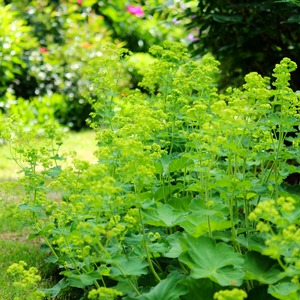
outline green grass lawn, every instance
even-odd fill
[[[29,267],[37,267],[43,274],[45,267],[43,257],[39,251],[40,242],[27,240],[29,230],[26,226],[26,215],[18,209],[18,205],[22,199],[23,191],[16,179],[21,175],[17,173],[18,167],[15,162],[10,159],[10,150],[8,144],[0,145],[0,154],[2,159],[0,161],[0,288],[1,286],[0,300],[9,300],[14,298],[14,288],[11,281],[6,273],[7,268],[13,263],[22,260],[26,262]],[[84,131],[77,133],[71,132],[61,149],[61,153],[68,152],[74,152],[77,158],[92,162],[96,162],[96,158],[92,154],[96,150],[95,133],[91,131]],[[53,284],[47,278],[43,280],[42,287],[49,287]],[[14,195],[10,194],[13,189]],[[21,299],[26,300],[26,297]]]
[[[96,160],[93,153],[96,149],[95,133],[92,131],[83,131],[81,132],[70,132],[67,139],[64,142],[60,150],[62,154],[70,152],[74,152],[78,159],[86,160],[91,162],[95,162]],[[18,172],[19,168],[15,162],[11,158],[10,149],[9,145],[5,144],[1,145],[0,143],[0,181],[7,180],[13,180],[18,178],[19,176]]]

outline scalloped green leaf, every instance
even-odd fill
[[[190,159],[185,157],[180,157],[182,158],[178,158],[171,161],[169,165],[169,171],[170,173],[184,169],[189,166],[194,164],[193,160]]]
[[[183,285],[181,281],[183,278],[183,276],[176,272],[169,274],[169,276],[165,279],[161,281],[147,293],[144,294],[135,298],[135,299],[140,300],[174,300],[181,299],[180,295],[181,296],[187,293],[189,291],[188,290],[187,286]]]
[[[213,299],[214,294],[219,290],[220,286],[208,279],[195,279],[190,277],[185,280],[185,284],[186,284],[188,288],[188,292],[187,294],[182,296],[182,300],[192,300],[190,299],[199,300],[204,300]]]
[[[222,230],[227,229],[231,227],[231,224],[229,220],[225,220],[218,217],[214,217],[214,216],[209,219],[209,225],[208,223],[208,219],[206,214],[201,214],[193,212],[192,214],[188,215],[184,221],[180,224],[182,228],[184,228],[187,233],[195,237],[198,237],[208,233],[210,229],[212,232],[218,230]]]
[[[194,164],[193,160],[189,158],[183,157],[175,158],[169,155],[165,156],[158,161],[156,165],[156,168],[157,172],[161,173],[165,176],[169,175],[171,173],[182,170],[189,166]]]
[[[173,207],[167,204],[154,208],[150,208],[146,210],[142,211],[145,218],[143,223],[155,226],[161,226],[172,227],[184,221],[186,212],[179,210],[174,209]]]
[[[168,249],[163,255],[165,257],[172,258],[176,258],[182,253],[182,249],[180,243],[180,239],[182,235],[179,231],[176,232],[167,236],[166,240],[167,240],[169,244],[169,248]]]
[[[290,282],[283,282],[278,284],[270,286],[268,289],[268,293],[270,294],[277,299],[284,300],[299,300],[299,288],[297,284]]]
[[[128,258],[124,256],[118,256],[120,257],[115,257],[111,262],[107,261],[112,264],[111,271],[111,273],[110,273],[112,277],[117,276],[125,276],[123,275],[131,276],[131,275],[135,276],[139,276],[144,275],[148,273],[147,266],[148,268],[148,263],[138,257],[132,257]]]
[[[220,23],[240,23],[243,19],[244,18],[240,15],[225,15],[213,14],[212,16],[213,20],[214,20]]]
[[[73,287],[82,288],[86,288],[84,287],[92,285],[96,282],[95,281],[101,278],[101,274],[99,272],[95,271],[94,272],[87,274],[85,273],[77,275],[78,274],[73,274],[70,272],[67,273],[69,285]]]
[[[179,256],[179,260],[190,268],[191,271],[190,276],[195,279],[208,278],[222,286],[240,286],[243,280],[244,272],[242,268],[244,260],[241,254],[235,252],[234,248],[224,243],[216,243],[214,239],[207,237],[203,237],[195,238],[186,234],[185,234],[181,240],[181,245],[183,249],[183,253]]]
[[[39,205],[34,206],[26,204],[25,202],[24,204],[20,204],[18,207],[19,209],[24,210],[28,210],[36,213],[40,212],[44,210],[43,206]]]
[[[64,289],[68,287],[69,285],[67,278],[62,278],[57,284],[51,288],[47,289],[39,289],[48,296],[55,297]]]
[[[257,252],[247,252],[245,256],[245,265],[244,263],[245,278],[243,279],[250,280],[256,280],[263,284],[274,284],[280,279],[279,275],[281,272],[276,262],[268,257],[264,256]]]

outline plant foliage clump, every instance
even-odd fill
[[[94,109],[90,122],[97,134],[97,165],[76,159],[67,167],[62,167],[60,150],[62,139],[57,127],[48,124],[44,129],[44,138],[39,144],[29,145],[27,141],[34,131],[26,132],[17,119],[11,119],[3,126],[2,137],[11,143],[14,158],[19,164],[25,176],[21,180],[27,194],[19,208],[32,214],[32,237],[41,236],[50,254],[47,261],[56,265],[63,278],[52,289],[42,290],[46,295],[56,296],[62,291],[72,288],[81,289],[88,299],[194,299],[245,299],[265,295],[265,299],[297,299],[299,295],[298,240],[290,238],[298,231],[299,198],[291,193],[285,179],[291,174],[299,172],[299,134],[294,128],[299,122],[299,95],[289,87],[290,74],[297,65],[286,57],[273,70],[274,81],[272,89],[270,79],[254,72],[247,75],[242,88],[229,88],[221,95],[218,90],[219,63],[209,54],[198,61],[191,59],[185,47],[178,43],[165,42],[149,49],[154,61],[147,69],[141,69],[140,89],[118,91],[123,79],[120,61],[127,60],[130,53],[123,49],[110,47],[110,60],[102,62],[87,75],[90,85],[89,100]],[[63,197],[58,201],[48,198],[48,192],[56,192]]]
[[[197,53],[203,54],[209,51],[221,62],[222,78],[221,83],[222,87],[234,84],[239,85],[242,83],[244,75],[252,71],[255,71],[266,76],[271,76],[273,67],[278,62],[285,57],[289,57],[299,65],[300,32],[299,25],[300,2],[296,0],[279,1],[275,0],[257,1],[234,1],[230,0],[222,1],[212,1],[200,0],[197,8],[187,8],[185,12],[185,16],[190,18],[190,22],[187,26],[198,30],[198,39],[195,40],[191,48]],[[299,69],[293,77],[291,82],[294,89],[299,89]]]

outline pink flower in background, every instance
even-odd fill
[[[40,51],[43,53],[47,53],[48,52],[47,48],[43,47],[40,47]]]
[[[77,0],[77,4],[81,6],[83,1],[81,0]]]
[[[195,37],[193,33],[189,33],[191,34],[188,34],[188,39],[193,42],[196,41],[200,40],[198,39],[200,38]]]
[[[138,17],[142,17],[144,16],[144,12],[142,7],[140,6],[134,6],[130,5],[128,6],[127,6],[126,10],[130,13]]]

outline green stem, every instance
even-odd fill
[[[167,200],[165,188],[165,183],[164,176],[160,177],[162,178],[162,185],[163,183],[162,187],[163,195],[164,202],[166,205],[167,201]]]
[[[249,218],[248,220],[249,212],[249,208],[247,199],[246,194],[245,192],[244,201],[244,216],[246,231],[246,235],[248,238],[249,234]]]
[[[113,261],[112,264],[116,266],[117,270],[118,268],[124,278],[126,278],[129,285],[131,286],[138,296],[141,295],[139,291],[132,281],[128,278],[128,276],[123,270],[117,262]],[[106,250],[100,241],[97,243],[99,247],[103,252],[102,254],[101,252],[98,254],[102,255],[104,253],[110,257],[110,253]],[[97,252],[99,252],[98,250]]]
[[[139,207],[139,214],[140,222],[142,230],[143,238],[143,245],[146,255],[147,261],[149,265],[149,267],[152,273],[157,281],[160,282],[161,280],[154,268],[153,263],[152,263],[150,255],[147,244],[145,230],[144,225],[142,219],[141,207],[140,209]]]
[[[79,274],[81,274],[80,268],[77,266],[77,262],[75,258],[74,260],[74,257],[70,256],[69,257],[73,264],[74,268],[78,273]],[[64,241],[67,246],[69,251],[72,252],[72,250],[67,240],[65,235],[63,235],[63,237]]]
[[[95,281],[95,286],[98,288],[100,288],[100,286],[98,282],[97,281],[96,279]],[[101,278],[102,280],[102,275]],[[102,281],[103,283],[103,280]]]
[[[230,213],[231,231],[232,235],[233,243],[237,251],[241,253],[241,249],[239,245],[237,243],[237,234],[234,222],[234,207],[233,203],[234,199],[234,193],[235,189],[233,189],[231,198],[230,199]]]
[[[280,258],[277,258],[277,260],[279,264],[282,268],[284,270],[286,270],[286,268],[284,264]]]
[[[175,122],[175,118],[174,116],[172,122],[171,137],[171,143],[169,153],[170,154],[172,153],[174,144],[174,134]]]
[[[209,197],[209,192],[207,186],[207,182],[209,179],[209,171],[207,177],[208,175],[207,181],[205,181],[205,196],[204,194],[206,206],[208,209]],[[212,236],[211,224],[209,215],[208,214],[206,218],[207,220],[208,231],[209,237],[213,237]]]
[[[47,245],[50,249],[53,255],[58,259],[59,259],[59,257],[56,253],[56,252],[49,241],[48,240],[44,235],[41,235],[41,236],[44,240]]]
[[[140,296],[141,295],[139,291],[132,281],[131,281],[123,270],[119,265],[118,263],[114,262],[115,265],[119,270],[124,278],[127,278],[127,281],[130,286],[131,286],[138,296]]]

